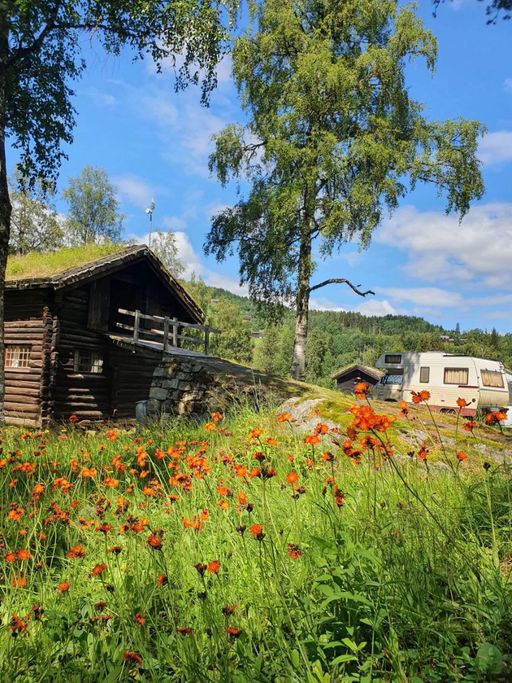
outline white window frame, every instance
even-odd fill
[[[7,370],[30,370],[30,357],[32,348],[30,344],[5,344],[5,357],[4,368]]]

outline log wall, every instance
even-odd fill
[[[41,383],[45,358],[45,336],[47,323],[43,316],[43,308],[48,299],[48,290],[37,290],[25,291],[8,291],[5,300],[5,314],[4,337],[5,345],[30,345],[29,368],[5,368],[5,417],[7,423],[32,426],[40,426],[42,421],[41,408]]]
[[[138,349],[136,353],[113,345],[110,352],[110,365],[112,373],[112,402],[113,418],[118,419],[135,419],[135,402],[149,399],[155,370],[161,363],[159,356],[154,354],[148,355]]]
[[[110,370],[108,360],[108,345],[105,336],[87,329],[89,310],[89,284],[85,286],[62,290],[56,294],[56,304],[59,326],[55,333],[55,378],[50,390],[51,398],[48,405],[54,407],[54,418],[58,420],[67,419],[72,413],[81,419],[109,419],[111,415],[110,394]],[[99,374],[74,372],[75,350],[100,352],[104,360],[103,372]]]

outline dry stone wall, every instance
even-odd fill
[[[213,410],[224,409],[226,405],[235,400],[249,401],[253,404],[258,402],[266,391],[261,382],[261,376],[250,369],[213,358],[183,356],[165,360],[155,369],[147,407],[148,417],[156,417],[163,414],[192,415],[204,415]]]

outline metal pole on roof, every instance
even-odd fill
[[[148,245],[150,249],[151,247],[152,225],[152,218],[155,207],[155,203],[154,198],[152,198],[149,206],[145,211],[147,215],[148,213],[150,226],[149,228]]]

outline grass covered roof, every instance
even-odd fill
[[[125,250],[127,246],[112,243],[98,244],[91,243],[84,245],[64,248],[57,251],[44,253],[38,252],[30,252],[24,255],[9,256],[7,264],[6,279],[8,281],[51,278],[67,270],[79,267]]]

